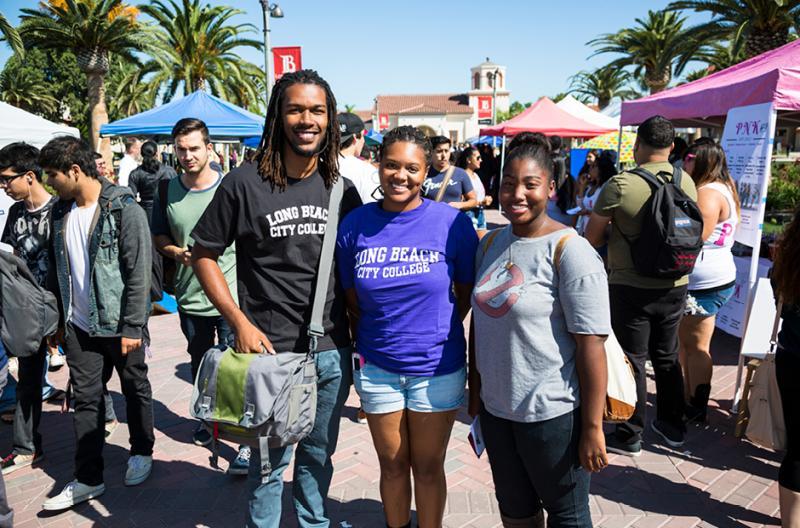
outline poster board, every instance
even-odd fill
[[[771,160],[776,124],[776,113],[771,103],[732,108],[728,113],[721,142],[726,155],[730,175],[736,184],[741,206],[740,220],[734,237],[736,241],[752,248],[752,257],[736,259],[737,273],[734,298],[721,311],[716,321],[716,326],[738,337],[742,337],[751,297],[751,289],[759,276],[765,276],[769,268],[769,261],[758,260],[766,203],[766,198],[771,169]]]
[[[728,166],[731,176],[736,182],[741,204],[741,217],[735,236],[736,241],[754,248],[760,245],[768,185],[770,176],[772,151],[775,133],[776,115],[771,103],[760,104],[734,108],[728,112],[721,143],[726,155]]]
[[[773,290],[768,278],[759,278],[756,284],[753,297],[753,307],[751,311],[751,316],[746,327],[741,348],[741,355],[745,357],[763,359],[770,347],[774,320],[777,308],[775,302]]]
[[[748,298],[747,284],[749,279],[751,261],[751,257],[734,257],[737,272],[736,283],[733,296],[718,312],[716,320],[716,327],[736,337],[742,338],[744,332],[746,312],[746,305]],[[766,277],[772,262],[764,258],[759,258],[757,278]]]

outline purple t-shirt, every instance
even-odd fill
[[[337,264],[344,289],[355,288],[361,314],[357,330],[356,347],[365,359],[383,369],[398,374],[418,376],[442,375],[457,371],[464,365],[466,344],[462,322],[458,315],[451,283],[473,284],[474,280],[474,257],[478,240],[469,218],[446,204],[423,200],[423,204],[411,211],[400,213],[384,212],[380,202],[365,205],[351,212],[341,223],[337,244]]]

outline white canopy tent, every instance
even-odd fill
[[[619,115],[615,116],[609,116],[594,110],[576,99],[572,95],[568,95],[556,104],[557,106],[574,116],[595,125],[608,128],[619,129]]]
[[[75,128],[51,122],[43,118],[0,101],[0,148],[10,143],[23,141],[39,148],[55,137],[65,135],[79,137],[79,131]]]
[[[65,135],[79,137],[79,131],[75,128],[53,123],[45,119],[0,101],[0,148],[12,143],[22,141],[39,148],[55,137]],[[9,208],[13,202],[3,191],[0,195],[0,233],[4,228]],[[10,250],[10,247],[4,244],[0,244],[0,249]]]

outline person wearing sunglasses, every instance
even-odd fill
[[[477,171],[481,168],[482,158],[480,151],[474,147],[468,145],[459,155],[456,165],[459,168],[464,169],[469,177],[476,195],[477,207],[465,211],[466,215],[471,219],[479,237],[482,238],[487,232],[487,224],[484,212],[484,208],[492,204],[492,197],[487,194],[482,181]]]
[[[42,184],[42,171],[38,163],[39,149],[21,142],[10,144],[0,150],[0,188],[15,202],[9,210],[8,218],[0,240],[13,248],[15,254],[24,261],[40,286],[45,286],[48,270],[49,243],[52,210],[57,198],[49,194]],[[38,431],[42,410],[42,399],[50,400],[63,397],[64,392],[53,387],[46,378],[47,366],[47,342],[44,338],[37,353],[30,357],[18,358],[16,394],[16,408],[14,412],[13,445],[12,452],[0,462],[3,474],[8,474],[40,460],[43,456],[41,436]]]

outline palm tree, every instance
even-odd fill
[[[120,0],[50,0],[41,4],[40,10],[22,9],[21,33],[25,42],[47,49],[70,49],[76,55],[79,67],[86,76],[88,88],[89,110],[91,116],[90,139],[93,145],[98,145],[100,127],[109,121],[105,99],[105,80],[109,70],[110,55],[114,54],[132,62],[137,62],[132,51],[144,49],[144,35],[137,21],[138,10],[125,4]],[[105,141],[104,154],[110,159],[110,148]]]
[[[620,30],[616,33],[602,35],[587,44],[599,47],[592,56],[605,53],[614,53],[623,55],[610,63],[608,67],[616,69],[632,66],[634,75],[643,79],[651,94],[662,91],[668,86],[674,75],[679,75],[690,61],[702,56],[705,48],[688,36],[683,26],[686,19],[674,12],[662,11],[649,11],[646,20],[636,18],[636,26]]]
[[[156,94],[156,88],[152,83],[145,81],[144,77],[153,72],[155,64],[146,65],[142,67],[124,60],[117,56],[113,56],[111,64],[108,79],[109,92],[110,96],[109,113],[113,120],[121,119],[150,109],[155,106]]]
[[[694,38],[709,41],[717,40],[744,41],[744,57],[748,58],[781,46],[789,42],[791,28],[796,28],[800,19],[800,0],[679,0],[671,3],[666,9],[673,10],[687,9],[712,14],[712,20],[690,28],[689,32]]]
[[[687,74],[685,78],[686,82],[690,82],[727,68],[745,60],[745,54],[740,40],[737,42],[719,42],[710,44],[708,53],[704,56],[703,61],[707,64],[706,68],[693,71]]]
[[[24,49],[22,40],[17,30],[15,29],[4,15],[0,12],[0,40],[8,41],[14,52],[20,55],[24,55]]]
[[[43,115],[56,113],[59,108],[59,103],[46,85],[42,85],[38,80],[25,74],[22,69],[5,69],[0,76],[0,100],[29,112],[39,115]]]
[[[609,105],[611,100],[618,97],[624,100],[636,97],[637,93],[628,87],[632,75],[624,69],[607,66],[591,72],[582,71],[571,78],[570,93],[574,93],[592,100],[597,100],[598,105],[601,110]]]
[[[234,49],[241,47],[250,47],[260,50],[264,49],[261,41],[248,38],[243,35],[257,29],[251,24],[232,25],[229,19],[244,12],[227,6],[200,6],[200,0],[182,0],[180,5],[174,0],[155,0],[140,9],[155,20],[157,28],[154,34],[156,52],[153,59],[161,66],[151,82],[165,88],[163,95],[165,101],[170,101],[182,84],[185,95],[197,90],[210,89],[211,93],[234,102],[245,102],[252,107],[260,104],[260,86],[257,79],[264,76],[262,70],[252,64],[242,60]]]

